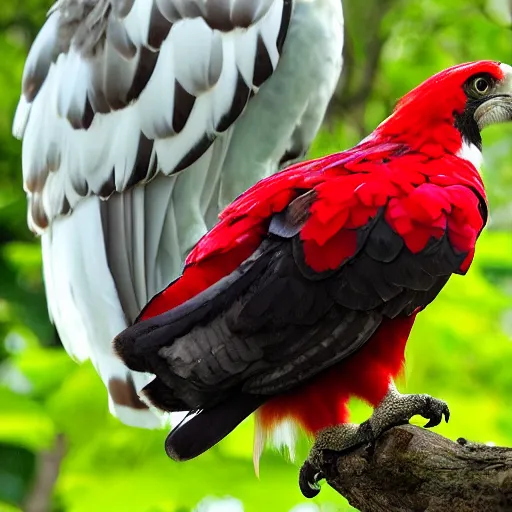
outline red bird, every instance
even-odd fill
[[[483,61],[454,66],[434,76],[403,97],[392,114],[373,133],[352,149],[291,167],[254,185],[222,212],[219,223],[199,241],[188,258],[182,276],[151,300],[134,324],[115,339],[115,349],[130,370],[155,373],[156,377],[144,390],[146,397],[163,411],[194,411],[167,437],[166,450],[171,459],[192,459],[217,443],[256,410],[256,461],[270,432],[284,422],[296,425],[317,438],[300,478],[301,489],[306,496],[316,495],[323,449],[340,450],[374,438],[385,429],[421,413],[431,427],[450,416],[446,403],[426,395],[400,395],[393,384],[404,363],[404,352],[416,315],[435,299],[452,274],[465,274],[472,261],[477,239],[487,220],[486,196],[478,168],[481,161],[481,129],[490,124],[512,119],[512,67],[497,62]],[[362,398],[375,407],[372,417],[360,426],[348,424],[347,402],[352,395]]]

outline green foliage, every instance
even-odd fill
[[[36,458],[54,446],[58,435],[63,434],[67,448],[53,495],[53,509],[74,512],[97,511],[184,512],[196,506],[205,496],[232,496],[242,501],[246,511],[286,511],[304,501],[297,487],[297,465],[269,450],[263,456],[259,481],[252,470],[252,420],[248,420],[222,443],[199,459],[180,465],[170,462],[163,451],[164,431],[144,431],[123,426],[108,414],[105,390],[90,364],[76,365],[53,341],[53,329],[47,319],[39,245],[25,226],[25,200],[21,185],[20,144],[10,137],[10,125],[17,100],[24,57],[48,6],[45,0],[4,1],[0,21],[0,201],[0,512],[21,509],[36,471]],[[491,200],[492,224],[479,243],[475,264],[466,277],[455,277],[440,296],[418,320],[408,347],[404,391],[429,393],[450,401],[452,421],[437,431],[452,438],[463,436],[480,441],[512,445],[512,412],[507,399],[512,393],[510,320],[512,277],[512,232],[509,212],[512,175],[510,168],[512,126],[498,126],[483,135],[488,166],[485,175]],[[462,0],[424,0],[417,2],[372,0],[363,11],[360,0],[346,1],[348,34],[347,73],[326,127],[314,145],[311,155],[333,152],[356,143],[387,115],[397,98],[431,74],[457,62],[487,58],[508,60],[511,46],[510,30],[497,22],[494,12]],[[314,503],[323,504],[322,510],[350,510],[337,494],[325,487]],[[354,419],[363,421],[370,410],[362,404],[353,402]],[[365,81],[364,66],[372,71],[367,94],[359,94]],[[373,52],[378,51],[376,67],[369,64]],[[302,443],[298,460],[306,454],[307,444]],[[382,41],[381,48],[374,49],[376,37]],[[376,26],[375,32],[367,32],[366,26]]]

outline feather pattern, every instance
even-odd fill
[[[22,92],[12,131],[23,143],[23,177],[28,199],[28,225],[42,237],[44,273],[50,312],[68,353],[80,360],[91,358],[108,388],[110,380],[146,383],[151,377],[134,374],[123,368],[110,349],[112,337],[134,320],[145,303],[179,274],[187,252],[216,220],[219,209],[257,180],[274,172],[301,134],[298,153],[303,154],[317,131],[341,70],[343,22],[340,0],[58,0],[29,52],[23,76]],[[120,417],[130,424],[155,425],[153,418],[141,421],[142,409],[137,409],[137,418]],[[111,409],[117,408],[111,395]]]
[[[270,61],[269,75],[275,71],[279,58],[279,36],[281,30],[287,31],[291,4],[288,0],[261,1],[258,10],[245,1],[247,24],[243,31],[228,16],[226,33],[215,30],[216,16],[207,12],[203,17],[196,2],[178,2],[172,26],[157,48],[150,48],[148,37],[155,29],[155,10],[159,9],[158,3],[136,0],[125,17],[116,17],[108,1],[61,0],[54,8],[29,54],[23,80],[24,101],[18,114],[16,134],[25,138],[23,169],[30,206],[29,214],[31,226],[40,231],[61,213],[64,201],[70,212],[86,196],[93,194],[106,198],[115,192],[121,192],[139,182],[146,182],[154,177],[155,170],[152,165],[137,166],[140,138],[152,141],[145,150],[158,165],[158,172],[169,175],[188,167],[186,157],[195,152],[196,160],[217,137],[236,120],[257,88],[250,70],[266,59]],[[42,139],[35,136],[43,122],[47,128]],[[256,47],[261,47],[262,55],[257,55]],[[58,178],[48,179],[50,172]]]

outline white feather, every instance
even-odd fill
[[[219,33],[212,30],[201,17],[195,19],[178,22],[173,28],[170,38],[173,49],[173,58],[175,65],[175,77],[185,89],[191,94],[197,95],[208,91],[216,83],[210,83],[209,76],[209,70],[212,57],[212,51],[215,47],[213,41],[219,37]]]
[[[22,96],[17,106],[15,113],[12,130],[13,136],[19,139],[23,137],[30,113],[31,107],[31,103],[28,102],[24,96]]]
[[[292,419],[282,421],[276,425],[270,435],[271,443],[274,446],[279,449],[287,448],[290,460],[294,461],[295,457],[295,448],[299,432],[299,427]]]
[[[141,130],[148,139],[160,139],[162,135],[170,132],[169,127],[172,127],[172,121],[174,106],[175,73],[174,64],[173,46],[170,37],[163,42],[159,53],[159,57],[154,71],[146,87],[139,97],[139,101],[135,104],[135,108],[137,108],[140,121]],[[171,166],[166,166],[165,169],[171,169]]]
[[[262,21],[260,28],[261,37],[268,51],[273,68],[275,69],[279,60],[279,53],[276,44],[275,34],[278,33],[282,17],[283,0],[275,0]]]
[[[259,478],[260,459],[264,448],[267,443],[279,450],[286,448],[289,457],[292,462],[295,460],[295,451],[300,429],[299,425],[291,418],[282,420],[268,429],[262,422],[259,410],[255,415],[254,447],[253,448],[253,462],[255,473]]]
[[[60,16],[57,11],[49,16],[46,22],[36,37],[32,45],[26,60],[23,72],[22,83],[26,83],[28,78],[36,73],[41,76],[45,74],[49,68],[53,59],[54,51],[58,36],[58,24]],[[32,93],[30,89],[24,93]]]
[[[246,84],[251,85],[253,84],[254,70],[254,61],[256,56],[257,42],[257,38],[256,34],[259,27],[253,26],[238,35],[235,46],[235,53],[236,65]]]
[[[152,1],[144,0],[135,0],[134,4],[131,10],[124,20],[123,20],[129,36],[133,43],[138,47],[147,45],[151,14],[153,3]]]
[[[109,269],[102,234],[99,197],[90,197],[78,205],[71,217],[54,221],[51,230],[42,236],[45,265],[45,279],[52,318],[55,322],[64,345],[69,354],[81,360],[90,358],[98,373],[109,380],[116,378],[124,380],[131,373],[139,388],[150,379],[146,376],[129,372],[113,352],[111,343],[90,343],[90,340],[106,338],[112,340],[126,325],[125,315],[121,307],[115,284]],[[135,411],[118,405],[109,400],[110,410],[124,421],[132,424],[130,418],[143,420],[146,427],[159,427],[163,421],[148,411]],[[60,249],[66,247],[65,251]]]
[[[483,160],[483,156],[481,150],[477,146],[472,143],[470,143],[463,141],[462,147],[456,155],[466,160],[473,164],[474,167],[478,170],[480,170]]]

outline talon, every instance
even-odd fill
[[[444,411],[443,411],[445,419],[445,422],[448,423],[450,418],[450,412],[448,407],[447,405]]]
[[[315,442],[309,454],[308,459],[301,468],[299,475],[299,485],[302,493],[305,497],[310,498],[315,497],[320,491],[319,481],[323,480],[325,477],[324,473],[319,469],[327,465],[333,464],[333,457],[340,453],[346,452],[366,442],[372,441],[373,437],[370,424],[367,422],[361,425],[346,423],[332,426],[324,429],[317,433]]]
[[[300,470],[299,477],[299,486],[304,497],[309,498],[313,498],[319,494],[320,488],[319,481],[323,479],[324,477],[323,473],[317,469],[307,460],[303,465]]]
[[[450,412],[448,406],[445,402],[435,398],[427,396],[427,401],[426,410],[423,416],[430,419],[424,427],[425,428],[431,428],[439,425],[444,418],[447,423],[450,416]]]
[[[448,405],[443,401],[425,394],[415,394],[401,395],[392,385],[387,395],[375,409],[370,419],[359,425],[348,423],[341,424],[328,427],[318,432],[307,461],[303,465],[299,474],[299,484],[302,494],[307,498],[312,498],[318,495],[320,488],[318,482],[326,477],[319,469],[329,464],[329,453],[344,454],[357,447],[366,444],[370,452],[374,449],[375,442],[382,433],[395,426],[405,424],[415,415],[420,415],[429,420],[423,428],[430,428],[439,425],[444,418],[447,423],[450,416]]]
[[[441,421],[442,418],[437,416],[434,418],[432,418],[425,424],[423,428],[431,428],[439,425]]]

